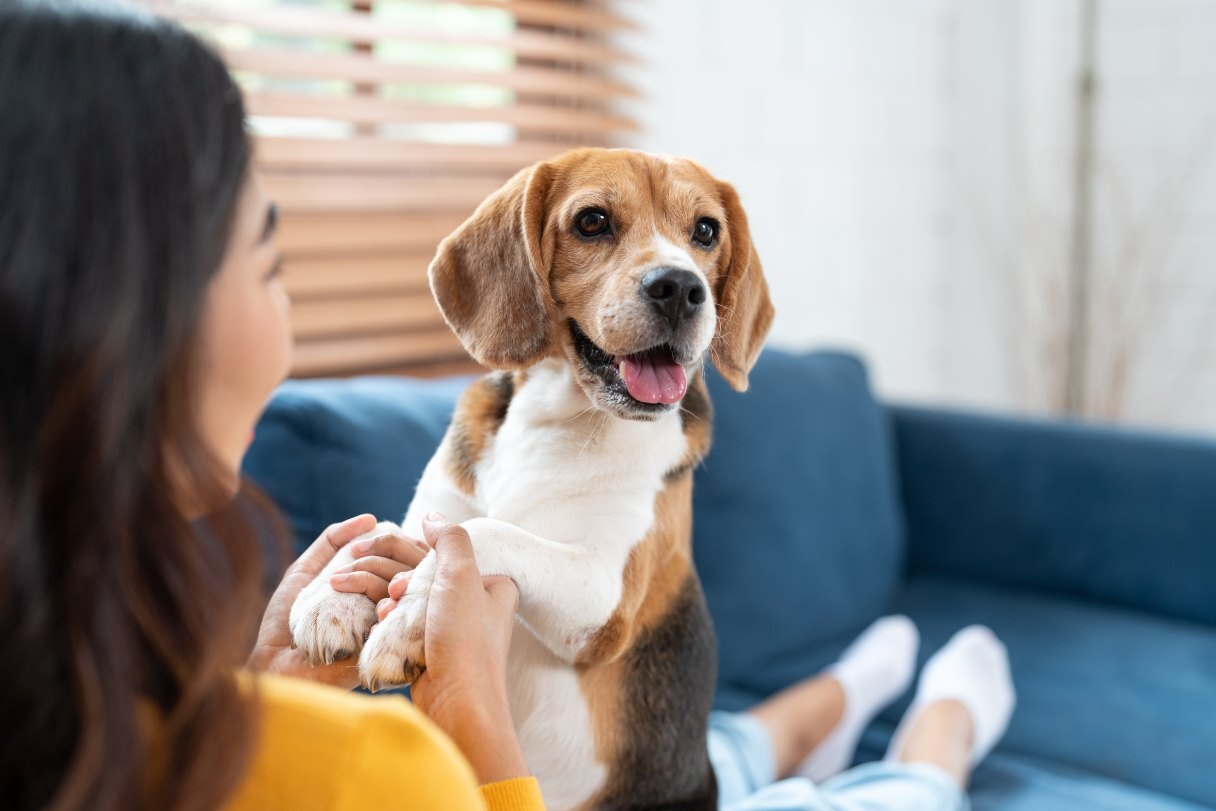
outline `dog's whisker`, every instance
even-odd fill
[[[703,418],[688,409],[681,404],[679,407],[679,411],[692,417],[700,422],[706,422]]]
[[[584,409],[573,416],[565,422],[572,422],[587,414],[589,412],[595,410],[595,405],[593,404],[585,409]]]
[[[575,460],[581,460],[583,454],[597,436],[602,428],[606,425],[609,414],[604,414],[602,419],[598,425],[593,425]]]

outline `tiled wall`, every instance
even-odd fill
[[[647,94],[636,110],[646,127],[637,144],[650,150],[691,155],[740,188],[780,311],[772,340],[785,346],[847,345],[868,355],[880,390],[889,397],[1041,411],[1053,398],[1060,372],[1054,335],[1072,213],[1073,92],[1080,4],[1075,0],[658,0],[627,6],[646,29],[627,43],[642,61],[630,75]],[[1161,303],[1151,327],[1140,327],[1135,342],[1143,347],[1120,411],[1126,420],[1216,429],[1216,126],[1216,3],[1211,0],[1101,0],[1101,81],[1096,240],[1102,295],[1128,287],[1104,254],[1123,245],[1109,186],[1149,214],[1160,206],[1153,192],[1183,155],[1198,154],[1208,138],[1207,159],[1185,164],[1186,210],[1165,219],[1171,250],[1155,266]],[[1109,316],[1095,319],[1094,354],[1113,353]],[[1182,381],[1183,392],[1164,396],[1166,378]],[[1152,298],[1137,287],[1125,298],[1146,303]],[[1107,389],[1099,373],[1091,401]]]

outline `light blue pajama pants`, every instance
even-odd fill
[[[775,783],[775,763],[770,740],[765,729],[755,717],[748,714],[715,712],[710,718],[709,755],[717,778],[720,811],[969,811],[968,797],[945,771],[929,764],[872,763],[853,768],[819,785],[804,778],[790,778]]]

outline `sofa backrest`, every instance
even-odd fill
[[[713,372],[707,377],[715,409],[713,450],[696,474],[694,492],[694,554],[719,637],[721,681],[752,696],[768,694],[825,663],[812,659],[822,640],[851,636],[888,609],[902,574],[904,541],[888,416],[872,395],[864,366],[855,356],[828,352],[797,354],[767,350],[751,374],[749,392],[735,393]]]
[[[1216,625],[1216,441],[1059,422],[1042,422],[910,408],[894,408],[893,415],[912,568],[1095,599]]]
[[[244,461],[244,472],[266,491],[287,518],[298,554],[330,524],[369,511],[382,520],[401,521],[425,466],[441,441],[457,399],[472,378],[465,377],[425,380],[397,377],[360,377],[348,379],[291,380],[282,385],[271,400],[256,429],[254,441]]]

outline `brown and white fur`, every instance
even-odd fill
[[[441,244],[430,270],[432,288],[447,321],[476,360],[496,370],[465,391],[443,443],[427,467],[402,524],[377,527],[420,538],[423,515],[438,510],[469,530],[481,574],[509,576],[520,589],[520,606],[509,658],[509,705],[530,768],[539,779],[548,808],[716,808],[716,787],[704,743],[716,671],[716,643],[691,556],[691,473],[709,449],[711,410],[701,371],[706,353],[733,388],[743,391],[774,312],[735,189],[689,161],[624,150],[579,150],[519,172]],[[290,616],[294,640],[318,661],[333,661],[362,650],[359,666],[363,683],[373,688],[411,682],[424,668],[422,631],[434,566],[433,553],[418,566],[402,604],[377,626],[370,599],[331,591],[326,571],[301,595]],[[619,359],[658,346],[687,371],[687,392],[679,403],[642,403],[630,396],[617,365]],[[675,268],[693,273],[708,299],[680,317],[667,315],[641,281],[654,270]],[[611,230],[589,238],[578,229],[589,209],[606,214]],[[711,244],[695,241],[708,233],[703,219],[716,231]],[[350,561],[341,553],[330,568]]]

